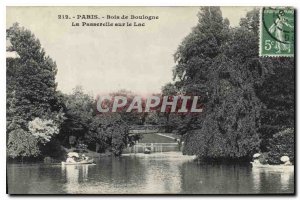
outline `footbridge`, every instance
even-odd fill
[[[152,152],[161,152],[180,151],[181,149],[181,145],[180,138],[178,135],[170,133],[165,133],[165,127],[163,126],[147,125],[140,125],[138,126],[134,126],[130,127],[129,133],[132,134],[140,134],[141,138],[136,144],[132,146],[127,148],[126,151],[128,153],[141,153],[145,152],[146,148]]]

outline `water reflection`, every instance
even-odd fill
[[[252,172],[253,188],[256,193],[259,193],[261,187],[260,183],[261,185],[261,170],[258,168],[254,168],[253,167]]]
[[[84,185],[83,183],[88,181],[89,180],[88,176],[88,172],[90,167],[93,167],[93,165],[62,165],[62,177],[65,177],[66,182],[64,186],[64,190],[65,189],[67,193],[72,193],[76,194],[80,193],[81,190],[82,192],[83,193],[87,193],[85,192],[87,191],[82,191],[82,188]]]
[[[147,155],[143,154],[125,155],[119,158],[108,157],[104,157],[97,160],[95,165],[52,165],[36,164],[32,165],[24,164],[10,164],[7,166],[8,184],[8,189],[9,193],[38,194],[57,194],[61,193],[82,194],[149,194],[155,193],[174,194],[182,193],[187,194],[231,194],[240,193],[244,194],[259,193],[293,193],[294,189],[294,170],[270,170],[253,168],[249,165],[217,165],[199,164],[193,161],[192,157],[181,155],[179,151],[172,153],[160,153]]]
[[[249,178],[251,170],[248,166],[238,165],[212,165],[208,164],[192,165],[188,163],[184,163],[182,166],[183,175],[182,173],[182,193],[191,193],[195,194],[199,193],[212,194],[218,194],[222,193],[228,194],[245,193],[249,193],[251,190],[251,182]]]
[[[287,190],[289,187],[290,180],[294,178],[294,171],[283,171],[283,174],[282,172],[280,180],[281,185],[281,189],[283,190]]]
[[[146,169],[145,180],[142,190],[143,193],[180,193],[181,191],[181,174],[179,166],[183,163],[181,162],[173,163],[172,160],[177,159],[173,157],[165,158],[164,162],[160,156],[160,158],[153,156],[144,156],[144,160],[145,166],[146,168],[148,165],[148,169]]]
[[[291,191],[292,190],[293,192],[294,182],[294,168],[292,167],[284,167],[270,166],[272,167],[261,168],[253,167],[252,170],[253,187],[256,193],[263,193],[268,191],[272,191],[274,193],[286,193]]]
[[[147,194],[170,193],[181,193],[181,176],[180,165],[185,162],[193,160],[193,157],[187,156],[183,156],[177,153],[175,154],[165,154],[155,154],[147,155],[143,154],[125,155],[119,158],[104,157],[97,161],[95,166],[84,165],[82,166],[73,166],[71,165],[63,167],[62,175],[66,177],[66,182],[65,189],[67,193],[86,193],[90,194],[113,193],[134,193]],[[90,175],[90,174],[92,174],[92,179]]]
[[[88,181],[88,173],[89,165],[85,165],[83,166],[82,167],[82,171],[83,173],[82,178],[83,176],[83,181]]]

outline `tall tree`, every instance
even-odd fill
[[[272,62],[269,66],[269,71],[267,75],[266,79],[262,86],[257,88],[257,93],[264,106],[261,112],[261,126],[259,130],[261,135],[262,141],[261,147],[262,151],[268,151],[269,144],[273,139],[273,135],[283,131],[290,128],[294,128],[294,123],[295,112],[294,108],[295,104],[294,98],[295,94],[295,76],[294,72],[295,68],[294,58],[272,58]]]
[[[61,128],[59,138],[65,146],[75,146],[82,142],[88,145],[88,149],[104,152],[107,150],[112,152],[114,155],[119,156],[130,141],[128,133],[128,127],[125,120],[131,119],[124,113],[99,113],[96,109],[97,100],[94,100],[92,96],[85,93],[81,86],[77,86],[70,95],[64,95],[66,118]],[[124,91],[119,93],[124,93],[129,94]]]
[[[90,124],[92,121],[94,110],[94,101],[92,96],[85,93],[84,92],[81,86],[76,86],[73,90],[72,94],[63,96],[64,106],[65,115],[66,119],[62,125],[59,137],[63,145],[68,146],[72,145],[70,146],[75,145],[77,140],[83,140],[90,127]],[[71,141],[72,144],[70,144],[70,138],[75,138],[76,141]]]
[[[132,102],[135,96],[137,96],[137,95],[130,91],[123,89],[116,92],[110,93],[111,98],[112,96],[111,104],[112,106],[114,99],[114,97],[119,96],[121,96],[126,97],[127,101],[126,105],[121,109],[117,111],[121,116],[124,121],[129,125],[133,125],[142,124],[144,123],[145,113],[140,113],[136,111],[138,110],[132,110],[132,112],[126,112],[129,106]],[[144,107],[144,101],[142,98],[142,103]]]
[[[9,138],[15,138],[17,133],[15,130],[24,130],[20,132],[28,132],[28,123],[38,117],[42,119],[52,119],[58,123],[60,123],[59,114],[61,107],[57,100],[55,76],[57,72],[56,64],[50,57],[45,55],[45,52],[37,38],[29,31],[15,23],[14,25],[7,30],[7,39],[11,45],[6,49],[9,51],[14,51],[20,56],[17,58],[7,58],[7,134],[11,144],[7,147],[11,147],[14,140],[10,139]],[[33,142],[30,144],[34,144],[37,142]],[[26,155],[29,156],[28,152]]]
[[[257,130],[259,126],[259,120],[260,102],[255,93],[255,86],[262,83],[264,76],[263,72],[264,66],[260,61],[258,56],[257,41],[257,34],[256,30],[245,26],[235,29],[230,29],[228,20],[222,18],[222,13],[218,7],[203,7],[199,14],[199,22],[192,32],[183,42],[179,47],[175,56],[177,63],[174,70],[174,78],[177,78],[175,85],[186,94],[200,95],[205,103],[204,114],[191,118],[187,124],[187,131],[184,135],[185,141],[185,153],[196,154],[201,158],[217,160],[221,159],[240,159],[249,158],[252,153],[258,149],[260,140]],[[251,21],[258,20],[258,15],[254,14],[244,21],[245,25]]]
[[[98,148],[103,151],[108,150],[112,152],[116,156],[120,156],[124,148],[130,143],[130,139],[127,124],[122,119],[120,113],[102,113],[94,116],[90,125],[90,128],[86,135],[87,142],[91,144],[97,144]]]

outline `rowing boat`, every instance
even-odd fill
[[[92,158],[91,160],[76,162],[73,163],[69,162],[61,162],[62,165],[89,165],[90,164],[95,165],[94,161]]]
[[[263,164],[255,163],[251,162],[253,168],[271,169],[272,170],[294,170],[294,165],[275,165]]]

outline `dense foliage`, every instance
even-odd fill
[[[223,18],[219,7],[204,7],[199,11],[197,24],[181,43],[174,55],[176,64],[173,70],[173,82],[163,86],[161,94],[154,94],[160,97],[176,95],[200,96],[200,100],[204,107],[203,113],[193,114],[164,113],[154,110],[148,113],[125,112],[125,110],[114,113],[97,113],[97,100],[90,95],[85,93],[81,87],[75,87],[72,94],[64,94],[56,90],[55,76],[57,72],[56,64],[50,57],[46,55],[38,39],[29,31],[15,24],[7,30],[7,40],[11,45],[7,47],[7,51],[15,51],[19,56],[15,58],[7,58],[7,155],[12,158],[18,158],[44,156],[59,157],[63,154],[65,148],[85,148],[99,152],[111,152],[118,157],[126,147],[133,144],[140,137],[129,133],[129,127],[133,125],[158,125],[165,128],[166,132],[175,132],[181,135],[184,142],[184,154],[196,154],[199,158],[212,161],[235,160],[250,160],[255,152],[262,152],[265,160],[271,163],[279,163],[280,156],[287,155],[294,161],[294,99],[295,91],[294,58],[263,58],[258,56],[259,24],[259,11],[255,9],[247,13],[245,17],[240,20],[240,27],[231,27],[228,20]],[[109,94],[113,96],[126,96],[129,105],[136,94],[129,91],[123,90]]]
[[[268,151],[269,149],[268,155],[268,159],[269,163],[274,164],[280,164],[280,158],[283,156],[287,156],[290,158],[291,162],[294,162],[294,152],[295,144],[294,146],[295,140],[295,136],[294,129],[292,128],[288,128],[288,129],[281,131],[273,135],[273,137],[268,145]]]
[[[96,103],[92,96],[85,93],[81,87],[76,87],[73,92],[73,93],[69,95],[65,95],[65,113],[66,119],[62,125],[59,137],[62,142],[62,144],[68,147],[75,147],[82,144],[87,144],[89,149],[93,150],[97,152],[105,152],[106,150],[111,152],[115,155],[120,155],[129,142],[129,138],[127,124],[121,117],[121,115],[117,113],[101,114],[97,113],[96,107]]]
[[[267,150],[262,148],[262,146],[266,147],[273,135],[283,128],[293,127],[293,107],[294,81],[293,77],[294,64],[293,59],[289,58],[279,60],[259,57],[258,52],[258,36],[259,14],[258,10],[249,11],[246,18],[242,18],[238,28],[231,28],[227,19],[223,19],[219,7],[203,7],[199,13],[199,20],[197,25],[183,41],[175,54],[175,60],[177,64],[174,68],[174,85],[178,93],[196,95],[200,95],[205,106],[203,114],[196,116],[185,116],[177,122],[178,129],[185,142],[185,153],[198,155],[201,159],[214,160],[250,159],[254,152]],[[168,84],[163,90],[171,91],[174,87]],[[290,73],[281,73],[279,69],[287,68]],[[283,75],[280,80],[274,79]],[[289,144],[289,141],[283,142]],[[269,133],[264,130],[268,129]]]
[[[53,120],[43,120],[39,118],[35,118],[34,120],[29,122],[28,127],[29,130],[31,134],[37,138],[41,143],[46,143],[50,141],[53,136],[53,135],[58,134],[59,130],[57,125],[55,124]]]
[[[40,43],[30,31],[20,27],[16,24],[15,24],[7,30],[7,40],[12,45],[8,47],[7,51],[14,51],[20,56],[17,58],[7,58],[7,123],[8,155],[11,157],[23,157],[38,156],[40,152],[39,147],[40,143],[37,135],[31,133],[29,129],[29,123],[34,121],[37,118],[45,121],[50,120],[58,128],[63,120],[63,116],[61,112],[61,107],[57,98],[56,91],[55,75],[57,71],[55,62],[53,62],[51,58],[45,55]],[[42,129],[39,134],[44,134]],[[48,135],[48,139],[50,139],[51,135]]]
[[[7,144],[7,152],[8,154],[11,158],[24,157],[38,156],[40,153],[40,151],[38,147],[38,142],[36,138],[31,134],[29,132],[22,129],[15,129],[9,133],[9,136]]]
[[[262,151],[268,151],[268,145],[273,139],[273,135],[285,130],[286,129],[294,127],[295,107],[295,103],[294,99],[295,95],[295,87],[294,60],[290,58],[280,58],[276,59],[273,59],[272,65],[270,65],[269,70],[266,79],[261,87],[257,89],[257,93],[264,106],[261,112],[261,125],[259,130],[262,140],[261,147]]]
[[[63,94],[56,90],[57,85],[55,81],[55,76],[57,72],[56,64],[50,57],[46,56],[44,51],[38,39],[28,30],[15,24],[7,30],[7,41],[10,45],[7,47],[7,51],[13,51],[17,53],[18,57],[7,57],[7,153],[10,158],[26,158],[50,156],[58,158],[63,157],[64,150],[63,146],[68,148],[88,144],[89,149],[98,146],[97,151],[104,151],[108,150],[119,156],[127,145],[132,143],[132,139],[128,134],[127,124],[121,118],[119,114],[113,115],[97,115],[95,104],[95,100],[89,95],[84,93],[81,87],[76,87],[73,93],[69,95]],[[126,115],[129,121],[133,116]]]
[[[104,150],[104,149],[108,149],[116,155],[121,155],[122,151],[127,145],[129,142],[128,126],[127,125],[122,119],[120,114],[116,113],[107,113],[109,114],[105,114],[97,115],[94,117],[90,126],[91,127],[89,131],[86,135],[86,139],[87,138],[89,143],[95,143],[99,144],[101,149]]]

